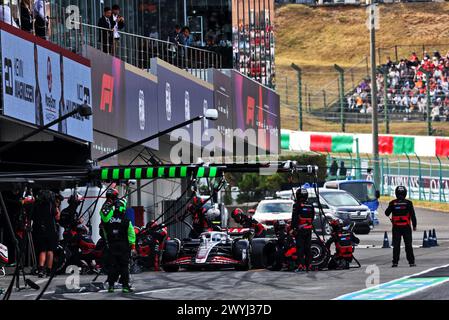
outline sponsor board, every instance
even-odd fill
[[[3,88],[3,115],[22,121],[40,126],[50,123],[80,105],[85,103],[91,106],[90,95],[91,90],[90,69],[88,61],[49,43],[18,30],[13,30],[1,24],[1,44]],[[92,128],[92,117],[87,118],[76,115],[52,127],[54,131],[86,141],[92,141],[93,137]]]

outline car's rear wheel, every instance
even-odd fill
[[[266,244],[264,248],[264,264],[267,269],[274,271],[278,271],[282,269],[282,253],[278,246],[273,242],[271,242]]]
[[[266,267],[265,263],[264,262],[264,249],[267,244],[272,241],[273,240],[271,240],[267,238],[256,238],[251,241],[251,257],[252,267],[258,269],[262,269]]]

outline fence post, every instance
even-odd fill
[[[356,179],[361,179],[362,174],[361,170],[361,162],[359,148],[359,138],[355,138],[356,146],[356,167],[357,165],[356,174]]]
[[[395,61],[398,62],[398,54],[397,45],[393,46],[395,47]]]
[[[429,85],[430,81],[431,73],[421,68],[420,67],[420,71],[422,71],[426,76],[426,104],[427,110],[426,115],[427,113],[427,132],[428,136],[431,136],[433,133],[433,131],[431,119],[431,106],[430,91],[430,87]]]
[[[299,125],[299,131],[302,131],[303,129],[303,122],[302,103],[302,72],[300,67],[293,63],[292,62],[291,67],[297,72],[298,90],[298,105]]]
[[[383,76],[384,82],[384,112],[385,128],[386,134],[389,134],[390,132],[389,118],[388,101],[388,78],[387,80],[388,71],[387,67],[384,67],[380,69]]]
[[[285,90],[286,98],[286,102],[287,106],[289,104],[288,97],[288,81],[286,76],[285,79]]]
[[[422,195],[424,192],[424,201],[425,199],[425,192],[423,187],[422,178],[421,161],[419,156],[415,153],[415,155],[418,161],[418,167],[419,185],[419,200],[422,200]]]
[[[438,155],[436,157],[439,163],[439,202],[442,202],[442,190],[443,186],[442,175],[442,165],[441,160]]]
[[[380,175],[381,177],[380,182],[381,180],[380,186],[380,191],[382,195],[385,195],[384,184],[384,158],[380,158],[381,163],[380,170],[381,174]],[[378,187],[379,189],[379,186],[377,186]]]
[[[340,115],[341,131],[345,133],[345,127],[344,108],[344,69],[339,66],[336,64],[334,64],[334,67],[339,74],[339,90],[340,110]]]
[[[406,158],[407,156],[408,166],[408,180],[407,178],[408,189],[411,196],[412,191],[411,188],[411,165],[410,158],[408,154],[409,153],[405,153]]]

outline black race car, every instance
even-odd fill
[[[202,233],[199,239],[186,239],[182,241],[175,239],[167,241],[162,257],[162,266],[165,272],[174,272],[178,271],[180,267],[192,270],[210,269],[231,268],[244,271],[249,269],[254,265],[251,261],[262,261],[263,247],[259,245],[260,249],[252,250],[251,245],[252,241],[244,238],[250,229],[239,229],[235,228],[224,231],[210,231]]]

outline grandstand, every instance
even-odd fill
[[[370,95],[369,64],[369,33],[365,26],[366,18],[365,8],[361,6],[314,7],[296,4],[279,5],[276,14],[276,63],[277,67],[276,88],[281,96],[283,128],[298,129],[298,120],[296,113],[298,102],[298,92],[296,72],[289,66],[293,62],[302,68],[302,98],[304,130],[340,131],[339,79],[334,63],[344,68],[345,115],[346,127],[347,132],[369,132],[371,119],[369,104]],[[449,3],[402,3],[380,4],[380,29],[377,36],[376,60],[379,66],[386,63],[389,56],[395,64],[400,64],[401,60],[410,60],[412,52],[416,52],[420,63],[426,51],[431,61],[436,51],[445,59],[449,46],[446,22],[449,15]],[[398,78],[389,74],[389,107],[390,133],[402,133],[427,134],[426,123],[426,100],[425,86],[421,88],[421,97],[408,96],[404,98],[402,93],[397,94],[398,88],[390,88],[392,81],[404,81],[404,71]],[[431,92],[433,126],[435,134],[444,135],[448,134],[444,104],[445,96],[443,85],[434,102],[440,107],[439,112],[433,103],[435,92]],[[379,74],[377,80],[379,84],[380,130],[385,133],[383,114],[383,77]],[[406,78],[411,80],[410,86],[416,87],[414,71]]]

